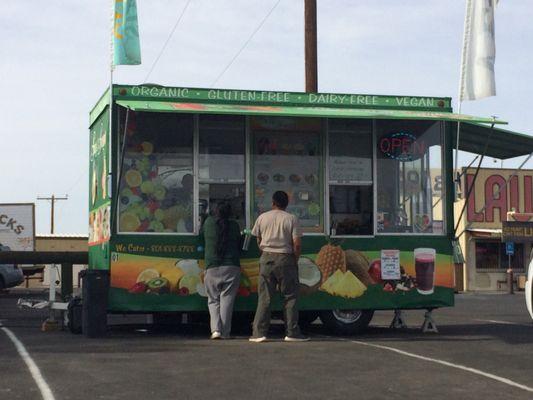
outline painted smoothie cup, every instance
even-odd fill
[[[436,253],[435,249],[429,248],[418,248],[414,249],[415,267],[417,290],[420,294],[427,295],[434,293],[435,271],[435,263]]]

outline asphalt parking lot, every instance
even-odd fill
[[[0,378],[0,399],[182,399],[451,399],[533,399],[533,325],[525,308],[523,292],[514,295],[494,294],[463,294],[457,296],[455,308],[436,310],[434,317],[439,329],[439,334],[422,334],[419,328],[423,320],[423,311],[405,312],[408,328],[404,330],[388,329],[393,312],[377,312],[369,330],[363,335],[348,337],[330,336],[318,322],[307,331],[313,340],[305,343],[287,343],[280,341],[283,333],[280,325],[273,325],[273,341],[259,344],[249,343],[245,332],[228,341],[209,341],[207,325],[197,324],[168,329],[156,329],[151,326],[114,326],[105,339],[90,339],[64,331],[40,332],[40,325],[47,315],[45,310],[20,309],[16,307],[17,298],[31,296],[23,292],[0,293],[0,359],[2,367]],[[25,347],[42,379],[37,383],[21,355],[20,345]],[[13,335],[20,342],[18,350],[12,339]]]

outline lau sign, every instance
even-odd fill
[[[412,134],[404,132],[398,132],[396,133],[392,133],[382,137],[379,141],[379,148],[382,153],[389,158],[404,162],[412,161],[418,159],[423,156],[426,151],[426,146],[424,140],[419,140]]]
[[[475,169],[468,169],[466,176],[465,195],[468,191],[468,188],[475,184],[467,203],[467,221],[479,228],[500,228],[502,222],[507,220],[507,212],[513,210],[519,213],[529,214],[533,212],[533,170],[526,170],[514,173],[514,170],[498,169],[480,169],[478,176],[474,183]],[[525,222],[533,218],[527,215],[517,215],[514,220]]]

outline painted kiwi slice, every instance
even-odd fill
[[[149,291],[153,293],[157,293],[161,294],[168,293],[169,291],[169,283],[168,279],[160,277],[156,278],[154,278],[149,281],[148,280],[147,286]]]

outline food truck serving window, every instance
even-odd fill
[[[127,127],[121,126],[121,133],[125,128],[124,159],[121,172],[118,209],[119,213],[118,230],[125,233],[144,232],[192,233],[194,229],[193,196],[194,181],[193,176],[193,115],[148,113],[128,111]]]
[[[254,219],[263,212],[271,209],[271,200],[274,192],[280,190],[286,191],[289,196],[289,204],[287,211],[298,216],[303,232],[323,232],[323,190],[321,138],[323,122],[320,118],[264,117],[251,117],[250,126],[252,141],[253,213]]]
[[[375,234],[426,234],[443,235],[445,231],[443,168],[444,122],[428,120],[380,120],[364,119],[269,116],[220,115],[180,113],[137,112],[131,110],[121,113],[120,139],[119,149],[124,149],[117,208],[118,212],[118,233],[194,234],[199,232],[202,223],[220,201],[230,202],[235,217],[242,228],[251,227],[258,215],[271,209],[271,200],[274,191],[283,190],[289,195],[288,212],[298,215],[303,232],[339,236],[371,236]]]
[[[340,235],[373,235],[373,194],[372,161],[372,120],[357,120],[329,119],[328,124],[328,148],[329,206],[330,232],[331,236]]]
[[[444,191],[440,180],[443,175],[442,157],[443,135],[443,126],[442,122],[398,120],[392,121],[378,120],[376,124],[377,184],[377,233],[389,233],[444,234]]]

